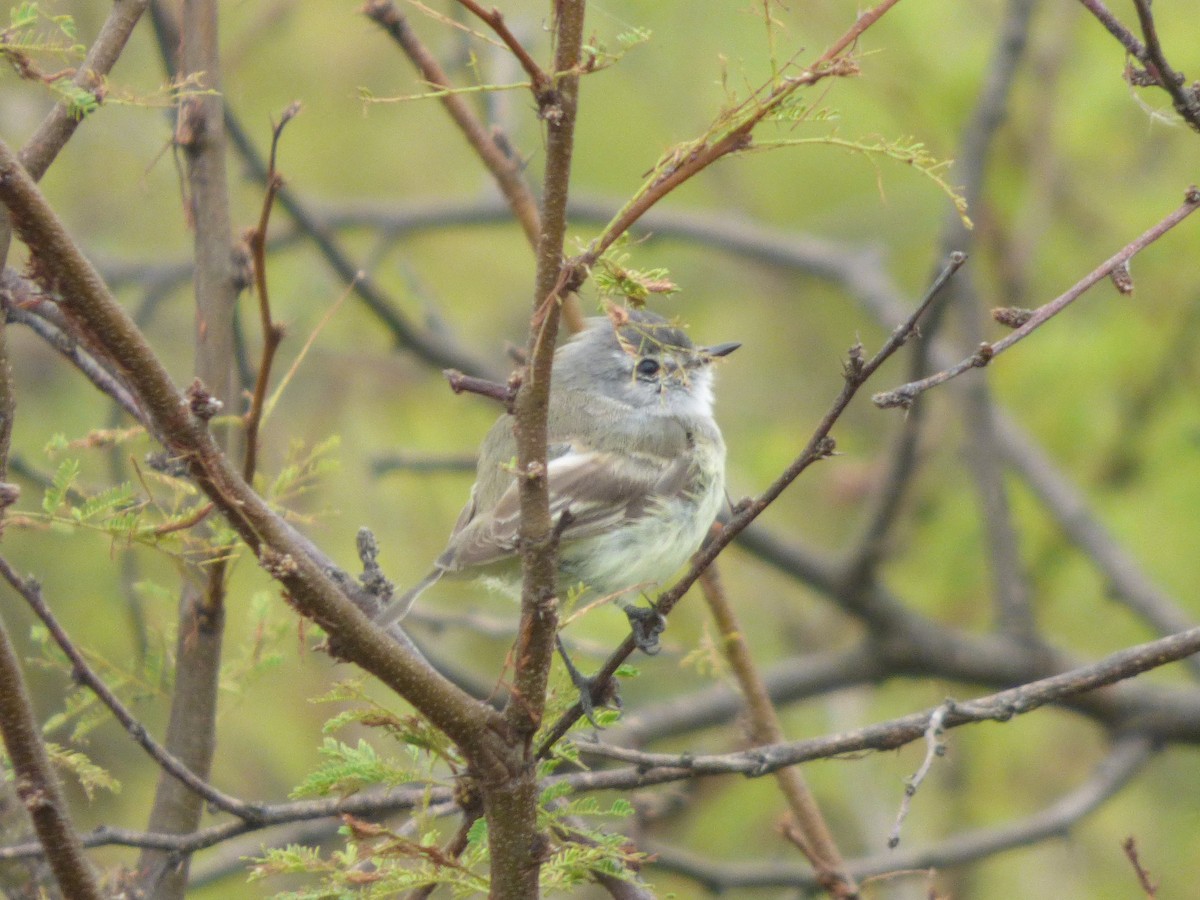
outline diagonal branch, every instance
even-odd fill
[[[326,629],[335,653],[367,670],[412,703],[462,747],[478,749],[496,713],[459,690],[429,667],[414,651],[382,633],[352,601],[328,567],[317,562],[309,547],[235,472],[200,419],[191,414],[190,407],[128,314],[113,298],[95,269],[82,255],[7,145],[0,141],[0,202],[9,208],[16,231],[39,263],[39,272],[51,273],[64,301],[81,324],[121,366],[167,450],[185,461],[193,478],[259,558],[260,565],[282,585],[296,608]]]
[[[254,823],[259,817],[258,807],[221,792],[197,775],[184,763],[151,737],[144,727],[91,667],[54,616],[44,599],[39,585],[31,579],[22,579],[4,557],[0,556],[0,575],[25,601],[46,627],[50,635],[70,662],[72,667],[72,677],[88,687],[112,713],[114,717],[143,749],[157,762],[160,767],[212,806]]]
[[[1017,328],[1004,338],[993,343],[984,343],[975,353],[946,369],[927,377],[875,395],[872,399],[877,406],[884,408],[910,406],[919,395],[972,369],[985,367],[996,357],[1037,329],[1076,300],[1090,288],[1116,271],[1125,267],[1133,256],[1157,240],[1200,207],[1200,188],[1190,187],[1181,206],[1103,263],[1062,294],[1038,308]]]
[[[438,99],[495,180],[531,244],[536,248],[541,232],[537,202],[524,177],[518,160],[504,148],[475,115],[463,97],[454,93],[447,93]],[[423,80],[432,86],[449,88],[452,84],[439,62],[419,40],[404,17],[390,0],[369,0],[363,10],[364,14],[380,25],[402,50],[421,74]]]

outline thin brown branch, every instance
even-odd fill
[[[653,181],[622,209],[584,253],[572,262],[581,271],[596,262],[605,251],[648,211],[674,189],[726,156],[751,147],[753,133],[758,124],[775,112],[799,89],[811,86],[828,77],[846,77],[859,73],[857,65],[842,54],[856,42],[861,35],[900,0],[885,0],[874,7],[859,15],[852,26],[811,65],[797,73],[776,80],[763,95],[751,98],[743,109],[736,112],[732,125],[711,141],[707,135],[680,158],[675,158],[655,170]]]
[[[489,11],[473,0],[458,0],[459,4],[481,20],[490,27],[511,51],[530,78],[533,92],[540,106],[544,108],[546,95],[555,88],[555,80],[542,69],[508,27],[500,11],[494,7]],[[555,78],[561,78],[572,73],[580,61],[576,59],[569,68],[558,67],[555,71]],[[563,14],[561,9],[557,12],[560,18]],[[556,57],[556,67],[561,60]],[[570,77],[578,78],[577,72]]]
[[[1092,14],[1127,51],[1144,65],[1148,62],[1145,45],[1099,0],[1078,0]]]
[[[456,370],[447,369],[443,373],[454,393],[459,394],[466,392],[486,397],[504,405],[509,414],[513,414],[516,396],[521,382],[519,376],[513,376],[506,385],[486,379],[470,376]]]
[[[536,248],[541,231],[537,202],[524,176],[520,160],[506,150],[507,141],[499,142],[496,134],[485,127],[461,95],[448,93],[438,99],[495,180],[532,246]],[[420,40],[391,0],[369,0],[363,8],[364,14],[381,26],[401,49],[421,74],[422,79],[432,87],[451,88],[450,80],[438,61]]]
[[[137,831],[109,826],[101,826],[82,838],[83,847],[124,846],[178,853],[191,853],[221,844],[245,834],[255,833],[278,825],[332,818],[339,819],[344,814],[380,816],[417,810],[433,815],[442,806],[447,813],[458,810],[451,800],[451,789],[424,785],[356,795],[345,798],[299,801],[263,805],[259,810],[261,814],[255,821],[241,819],[210,826],[185,834]],[[43,857],[47,852],[38,842],[0,847],[0,861]]]
[[[103,25],[73,79],[74,86],[90,92],[99,101],[103,100],[102,81],[118,60],[134,28],[149,4],[149,0],[115,0]],[[58,102],[22,147],[19,156],[21,162],[35,180],[39,181],[85,117],[65,99]]]
[[[721,636],[721,646],[748,706],[750,738],[756,746],[784,741],[783,728],[734,609],[725,590],[716,565],[712,564],[699,576],[702,591]],[[779,788],[787,803],[799,837],[798,845],[813,866],[819,882],[832,897],[855,897],[859,889],[846,871],[844,860],[812,792],[798,767],[790,767],[775,773]]]
[[[1200,188],[1190,187],[1181,206],[1127,245],[1062,294],[1033,311],[1026,322],[999,341],[983,344],[975,353],[952,366],[930,376],[875,395],[872,400],[880,408],[907,407],[922,393],[972,369],[985,367],[997,356],[1030,334],[1077,299],[1091,287],[1108,277],[1113,270],[1128,263],[1130,259],[1181,222],[1200,206]]]
[[[1144,769],[1154,753],[1152,742],[1136,734],[1117,739],[1110,754],[1099,764],[1084,783],[1049,806],[1025,818],[998,827],[957,834],[923,848],[887,852],[849,861],[848,868],[855,877],[863,880],[907,872],[924,876],[928,871],[967,865],[1017,847],[1027,846],[1063,834],[1110,799]],[[755,887],[764,888],[816,889],[814,875],[798,866],[781,862],[729,860],[702,858],[653,843],[646,848],[655,854],[658,867],[696,880],[715,892]]]
[[[273,126],[266,187],[258,224],[245,236],[249,248],[255,286],[259,300],[260,320],[263,337],[261,356],[250,406],[243,418],[245,438],[243,477],[248,483],[252,483],[257,464],[259,431],[264,410],[273,360],[285,334],[285,328],[273,320],[270,306],[266,265],[266,242],[270,216],[277,193],[284,183],[276,167],[278,145],[284,128],[300,111],[300,102],[293,102],[282,114],[279,122]]]
[[[1150,874],[1142,864],[1139,853],[1136,840],[1133,836],[1129,836],[1122,843],[1122,848],[1134,871],[1140,887],[1148,900],[1154,900],[1158,894],[1158,886],[1153,880]]]
[[[1200,90],[1194,85],[1185,87],[1186,77],[1174,70],[1167,60],[1157,32],[1157,28],[1149,0],[1133,0],[1145,42],[1147,59],[1156,75],[1159,84],[1170,96],[1176,112],[1194,129],[1200,131]]]
[[[257,821],[258,807],[223,793],[195,774],[182,762],[151,737],[145,728],[92,668],[53,614],[44,599],[39,585],[33,580],[21,579],[5,557],[0,556],[0,575],[21,597],[46,627],[51,637],[71,663],[73,678],[88,687],[111,712],[113,716],[130,735],[163,769],[213,806],[251,822]]]
[[[7,628],[0,622],[0,732],[12,769],[16,792],[31,820],[41,849],[44,853],[63,896],[83,900],[99,900],[103,897],[96,876],[83,852],[83,845],[70,820],[65,798],[53,770],[21,671],[17,653],[9,638]]]
[[[969,701],[947,701],[944,713],[940,707],[841,734],[770,745],[746,751],[714,755],[648,753],[599,744],[579,744],[582,754],[630,763],[636,770],[604,770],[569,777],[573,786],[594,789],[615,789],[667,782],[698,775],[739,774],[755,778],[775,772],[781,767],[850,753],[891,750],[925,738],[935,714],[941,716],[945,730],[986,721],[1004,722],[1052,703],[1060,703],[1178,661],[1200,651],[1200,627],[1118,651],[1094,663]]]
[[[277,203],[290,217],[300,231],[312,241],[329,267],[342,282],[350,286],[354,293],[385,328],[397,346],[410,351],[419,358],[439,368],[451,367],[479,375],[489,374],[489,367],[446,335],[417,327],[376,281],[360,268],[322,220],[299,195],[285,185],[277,193]],[[230,143],[242,158],[251,176],[261,184],[266,185],[268,165],[227,103],[224,108],[225,126]],[[172,77],[178,74],[173,52],[179,43],[178,26],[163,0],[153,0],[152,14],[160,52]]]

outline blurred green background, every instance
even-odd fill
[[[1200,412],[1196,400],[1197,224],[1189,221],[1134,260],[1135,295],[1123,298],[1106,282],[986,371],[998,399],[1087,493],[1106,525],[1155,581],[1200,614]],[[988,162],[969,268],[988,305],[1036,306],[1055,296],[1177,205],[1197,173],[1200,137],[1175,122],[1163,94],[1128,87],[1121,48],[1074,2],[1039,3],[1026,56]],[[405,59],[352,3],[232,0],[221,5],[225,97],[263,150],[274,118],[295,99],[304,109],[285,131],[278,164],[290,187],[323,211],[359,216],[491,201],[491,181],[435,101],[364,105],[360,88],[380,98],[421,92]],[[452,395],[438,371],[400,351],[355,298],[347,299],[315,341],[265,428],[264,478],[335,434],[337,463],[294,506],[310,536],[351,571],[358,526],[376,531],[386,572],[402,586],[417,580],[440,550],[470,485],[469,473],[373,473],[372,462],[387,454],[470,455],[497,412],[485,399]],[[630,266],[667,268],[682,291],[651,306],[686,320],[698,341],[744,343],[719,373],[718,415],[728,442],[731,497],[759,492],[796,454],[841,385],[841,358],[857,338],[872,351],[888,333],[833,283],[670,236],[627,246]],[[664,151],[703,132],[731,95],[741,98],[771,74],[760,5],[609,0],[589,6],[590,35],[609,46],[636,25],[652,38],[583,83],[573,196],[618,208]],[[930,181],[902,164],[808,144],[724,161],[667,199],[663,210],[878,248],[889,274],[915,303],[935,268],[951,205]],[[101,269],[186,262],[190,249],[168,111],[156,102],[165,77],[150,30],[142,26],[110,79],[110,102],[84,124],[42,183],[49,197]],[[1007,3],[901,3],[860,41],[861,77],[824,82],[805,99],[831,116],[762,137],[920,140],[935,157],[952,160],[992,56]],[[239,796],[279,800],[314,766],[329,708],[309,701],[352,673],[305,647],[294,617],[250,559],[237,563],[230,596],[229,667],[213,782]],[[1147,866],[1179,897],[1200,848],[1200,768],[1192,751],[1174,749],[1070,835],[937,877],[940,890],[968,898],[1138,896],[1120,839],[1137,834]],[[532,296],[532,254],[515,224],[489,222],[409,229],[388,240],[366,225],[342,230],[344,243],[414,321],[445,327],[478,357],[503,371],[506,342],[522,345]],[[29,522],[5,531],[6,555],[42,581],[48,599],[83,646],[129,678],[142,720],[161,734],[168,684],[140,678],[129,607],[140,604],[152,653],[172,648],[177,580],[171,561],[152,551],[115,546],[102,534]],[[1105,735],[1074,714],[1047,709],[1013,722],[956,730],[904,829],[909,847],[1032,813],[1083,780],[1105,751]],[[930,393],[918,481],[889,547],[888,584],[920,613],[971,631],[990,624],[987,553],[953,388]],[[1048,641],[1088,659],[1153,636],[1107,596],[1101,576],[1066,542],[1023,483],[1009,483],[1038,621]],[[761,520],[788,540],[836,551],[856,536],[902,414],[874,409],[862,396],[835,430],[840,455],[808,472]],[[813,592],[773,572],[734,546],[720,564],[760,661],[851,643],[859,627]],[[75,439],[110,423],[109,405],[35,337],[10,328],[19,403],[14,450],[32,470],[50,474],[57,464],[43,449],[56,433]],[[718,860],[799,859],[773,829],[781,809],[772,781],[709,780],[695,790],[696,814],[679,814],[657,835]],[[915,745],[898,753],[805,767],[847,853],[881,853],[900,796],[923,751]],[[275,314],[289,329],[275,372],[284,373],[345,288],[303,239],[272,252],[269,271]],[[852,728],[975,693],[975,687],[916,679],[840,693],[785,711],[793,738]],[[143,825],[155,774],[114,722],[89,732],[84,750],[122,782],[120,793],[77,804],[80,825]],[[672,618],[665,652],[624,689],[627,709],[720,678],[679,663],[707,635],[704,608],[694,596]],[[772,9],[778,59],[811,60],[854,21],[858,3],[798,0]],[[405,6],[412,24],[460,84],[520,79],[504,52]],[[181,385],[192,379],[190,282],[183,279],[155,307],[146,330]],[[508,133],[537,185],[544,154],[531,98],[520,90],[471,98]],[[0,82],[2,139],[18,147],[53,99],[9,72]],[[1191,3],[1156,3],[1161,36],[1178,71],[1200,70],[1200,33]],[[438,650],[495,677],[508,645],[446,630]],[[511,2],[501,7],[517,35],[547,60],[547,3]],[[256,222],[263,192],[229,156],[236,228]],[[577,626],[577,638],[611,647],[625,626],[618,614],[602,609]],[[436,603],[508,617],[512,610],[468,587],[444,587]],[[30,668],[42,714],[57,712],[68,683],[60,670]],[[108,4],[59,2],[45,7],[74,16],[83,42],[94,36]],[[196,897],[264,897],[284,882],[242,886],[237,874],[194,892]],[[668,749],[708,752],[741,746],[727,728],[682,738]],[[83,451],[84,485],[99,488],[111,477],[108,453]],[[2,597],[5,626],[23,638],[31,618],[11,594]],[[664,894],[699,895],[696,884],[652,871],[647,876]],[[145,283],[114,281],[131,311],[145,302]],[[907,380],[898,359],[878,375],[866,393]],[[257,311],[247,295],[241,319],[256,348]],[[576,220],[571,240],[586,243],[601,223]],[[38,490],[26,480],[21,508],[39,509]],[[139,458],[150,446],[132,441],[118,453]],[[131,858],[115,849],[94,854],[108,864]],[[598,301],[590,283],[580,298],[590,313]],[[271,236],[292,231],[277,209]],[[1179,681],[1178,668],[1147,677]]]

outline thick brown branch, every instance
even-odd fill
[[[338,653],[371,673],[415,705],[459,744],[479,748],[482,734],[495,720],[494,711],[468,697],[428,667],[417,654],[376,629],[328,573],[327,565],[316,562],[310,547],[257,496],[233,470],[201,422],[192,417],[185,400],[133,321],[108,291],[95,269],[81,254],[8,147],[0,141],[0,202],[9,207],[17,233],[50,273],[72,311],[123,367],[123,373],[136,391],[155,429],[172,453],[185,461],[197,483],[255,552],[264,568],[282,584],[296,608],[322,625]]]

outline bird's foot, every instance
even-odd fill
[[[617,693],[615,680],[609,677],[602,682],[598,678],[586,676],[577,668],[568,655],[562,641],[561,636],[557,636],[556,640],[558,651],[570,678],[578,693],[578,703],[583,714],[594,728],[602,730],[603,726],[599,725],[595,717],[596,705],[621,707]]]
[[[643,652],[649,655],[656,655],[661,649],[659,637],[666,627],[666,618],[652,605],[648,607],[637,606],[632,604],[622,608],[629,620],[636,646]]]

